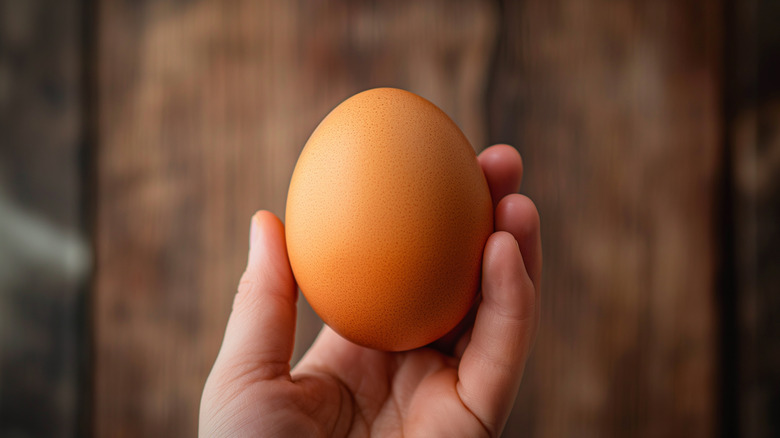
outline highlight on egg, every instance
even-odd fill
[[[380,88],[357,93],[333,109],[313,132],[300,155],[290,183],[286,209],[286,238],[291,268],[303,294],[321,319],[340,335],[360,345],[387,351],[409,350],[429,344],[453,329],[471,308],[479,289],[483,248],[493,229],[493,210],[488,186],[471,145],[458,127],[444,112],[422,97],[400,89]]]

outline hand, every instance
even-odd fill
[[[269,436],[469,436],[499,436],[510,413],[537,330],[539,315],[541,267],[542,263],[538,213],[530,198],[517,194],[522,174],[521,156],[510,146],[498,145],[487,149],[478,157],[494,199],[496,232],[491,235],[484,248],[481,298],[476,311],[448,335],[430,346],[400,353],[381,352],[352,344],[325,326],[310,349],[291,372],[289,364],[293,350],[296,313],[297,289],[288,261],[283,225],[272,213],[260,211],[252,219],[248,267],[241,279],[220,352],[204,388],[200,411],[200,437]]]

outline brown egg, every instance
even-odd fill
[[[340,335],[358,344],[377,349],[392,351],[408,350],[428,344],[450,331],[465,315],[474,301],[480,283],[483,248],[493,229],[493,212],[489,190],[473,149],[461,131],[447,115],[430,102],[410,92],[388,87],[362,92],[344,101],[327,115],[310,137],[297,162],[290,185],[286,209],[286,237],[291,267],[303,294],[320,317]]]

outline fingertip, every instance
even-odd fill
[[[513,194],[505,197],[501,200],[496,208],[495,217],[495,229],[511,233],[518,243],[531,278],[536,285],[541,280],[542,256],[540,229],[541,225],[540,215],[536,206],[531,199],[524,195]]]
[[[277,291],[287,295],[291,289],[295,300],[297,298],[295,281],[289,264],[283,223],[272,213],[265,210],[260,210],[253,215],[251,219],[250,244],[249,255],[246,269],[239,283],[261,284],[266,291]]]
[[[478,157],[481,166],[486,173],[493,176],[493,180],[501,181],[503,186],[509,189],[509,193],[516,192],[519,188],[522,177],[523,169],[523,163],[522,158],[517,149],[509,145],[503,144],[498,144],[486,148]]]
[[[513,249],[517,249],[519,252],[519,246],[514,236],[509,232],[502,230],[498,230],[489,237],[486,246],[486,252],[488,257],[494,257],[494,253],[506,251],[514,252]],[[499,259],[503,255],[498,255]]]
[[[273,262],[287,259],[287,254],[284,230],[284,226],[281,221],[272,212],[265,210],[260,210],[253,215],[250,221],[250,235],[249,254],[247,268],[248,272],[265,264],[264,258],[271,258]]]
[[[507,144],[499,143],[500,144],[495,144],[484,149],[479,155],[480,160],[495,161],[507,161],[522,165],[522,160],[521,156],[515,147]]]
[[[485,250],[483,256],[483,280],[493,272],[510,263],[519,251],[519,247],[514,237],[509,233],[505,231],[496,231],[488,239],[485,246]]]
[[[516,292],[520,290],[534,290],[533,284],[527,271],[518,242],[511,233],[504,231],[497,231],[491,235],[487,242],[484,257],[482,287],[483,300],[491,304],[496,304],[496,308],[512,309],[519,311],[518,318],[523,319],[532,316],[534,311],[534,294],[529,295]]]
[[[255,242],[260,237],[260,233],[264,231],[273,232],[277,232],[281,231],[283,234],[284,226],[279,218],[268,210],[259,210],[251,217],[250,234],[250,244]]]
[[[522,180],[523,170],[523,164],[522,159],[519,153],[514,147],[504,144],[499,144],[486,148],[478,157],[479,162],[490,188],[492,198],[495,206],[504,196],[518,191]]]
[[[496,229],[510,232],[517,240],[521,240],[523,237],[536,234],[540,228],[540,218],[538,210],[536,206],[531,199],[524,195],[516,194],[510,194],[502,199],[498,204],[496,209],[495,220]]]

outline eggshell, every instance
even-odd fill
[[[340,335],[360,345],[387,351],[408,350],[428,344],[450,331],[466,315],[479,289],[483,248],[493,229],[493,208],[488,187],[471,145],[453,121],[432,103],[410,92],[389,88],[378,88],[362,92],[342,102],[317,127],[303,149],[292,176],[286,207],[286,238],[291,266],[301,291],[318,315]]]

